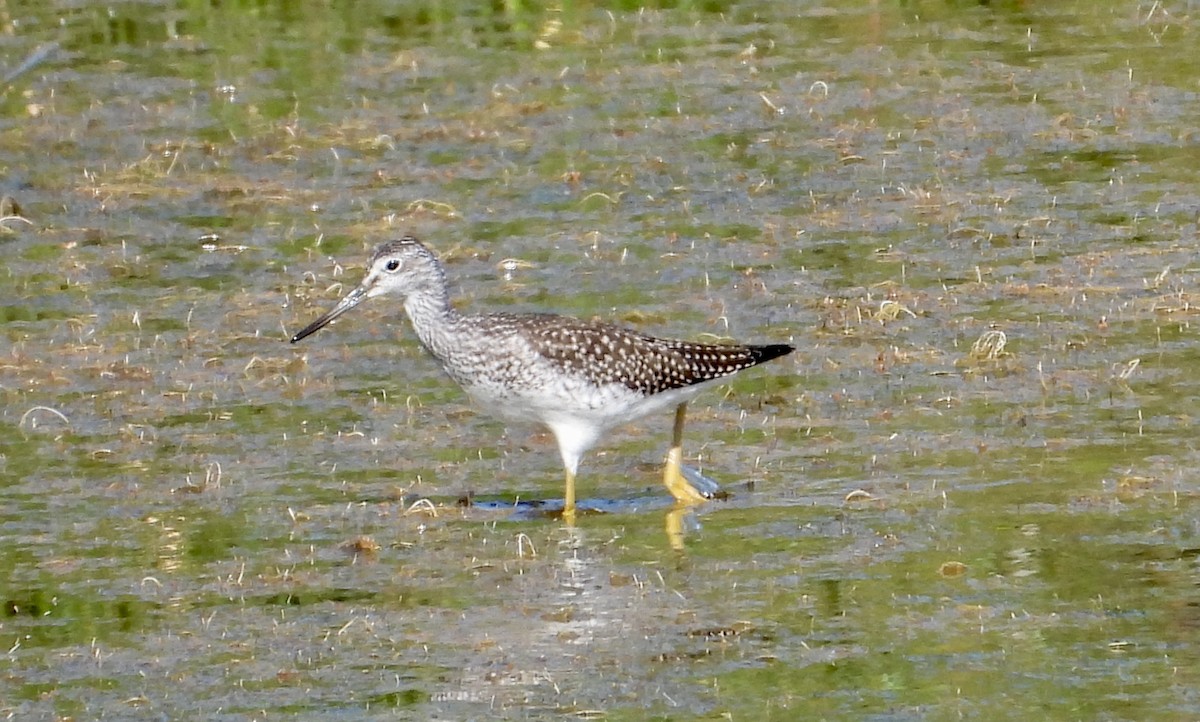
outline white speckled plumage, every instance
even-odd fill
[[[574,513],[573,481],[581,456],[611,429],[647,414],[677,408],[675,456],[682,427],[683,405],[712,382],[793,351],[790,345],[711,345],[657,338],[615,326],[549,314],[461,314],[450,305],[444,268],[431,251],[411,236],[381,244],[374,254],[362,283],[330,310],[292,337],[292,343],[308,336],[368,298],[386,295],[400,296],[418,338],[452,378],[485,410],[501,417],[543,423],[555,434],[567,474],[566,512]],[[680,498],[669,480],[666,485]]]

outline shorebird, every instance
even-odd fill
[[[361,283],[334,306],[292,337],[292,343],[302,340],[370,298],[390,296],[400,300],[421,344],[440,362],[443,369],[485,411],[505,419],[537,422],[549,428],[556,440],[565,470],[564,517],[571,522],[576,512],[575,478],[581,457],[609,431],[628,422],[666,409],[674,409],[673,439],[663,473],[664,485],[680,505],[695,505],[709,498],[686,481],[681,471],[682,439],[687,403],[703,389],[741,371],[792,352],[795,347],[785,344],[747,345],[717,345],[658,338],[613,325],[548,314],[464,314],[451,306],[445,269],[434,253],[413,236],[407,236],[378,245]]]

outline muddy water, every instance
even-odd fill
[[[1176,719],[1198,717],[1196,400],[1200,386],[1196,259],[1200,154],[1196,8],[1188,3],[720,3],[509,5],[495,13],[464,3],[322,5],[134,3],[92,8],[69,3],[21,3],[3,12],[0,148],[5,205],[0,289],[0,710],[15,719],[800,719]],[[688,520],[685,552],[671,551],[657,474],[670,419],[646,419],[615,435],[583,462],[580,492],[594,508],[574,529],[515,502],[558,499],[561,469],[548,435],[481,417],[417,346],[398,309],[378,300],[296,348],[285,340],[357,281],[372,245],[414,231],[443,253],[463,307],[566,311],[680,336],[797,343],[796,355],[745,375],[692,404],[685,454],[732,493]]]

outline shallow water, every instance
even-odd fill
[[[287,3],[31,3],[6,6],[0,44],[7,83],[0,108],[1,193],[16,202],[0,236],[0,599],[0,711],[16,719],[951,719],[1176,719],[1197,717],[1197,453],[1192,416],[1200,386],[1196,313],[1200,72],[1193,62],[1198,9],[1191,3],[798,3],[531,4],[428,3],[297,6]],[[555,503],[563,492],[557,450],[548,434],[479,416],[418,346],[397,308],[376,300],[296,347],[286,339],[355,284],[375,242],[414,231],[442,253],[464,307],[559,311],[683,337],[796,343],[797,354],[750,372],[691,404],[686,459],[731,492],[687,520],[686,551],[675,554],[663,529],[670,507],[657,479],[671,420],[645,419],[616,434],[583,461],[579,492],[593,508],[573,530],[523,502]]]

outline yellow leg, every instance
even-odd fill
[[[677,407],[675,416],[672,445],[668,454],[664,471],[664,484],[677,502],[687,505],[694,505],[706,501],[705,497],[683,478],[680,468],[682,457],[682,438],[686,412],[686,402]]]
[[[563,518],[568,526],[573,526],[575,521],[576,515],[575,475],[569,468],[566,470]]]

